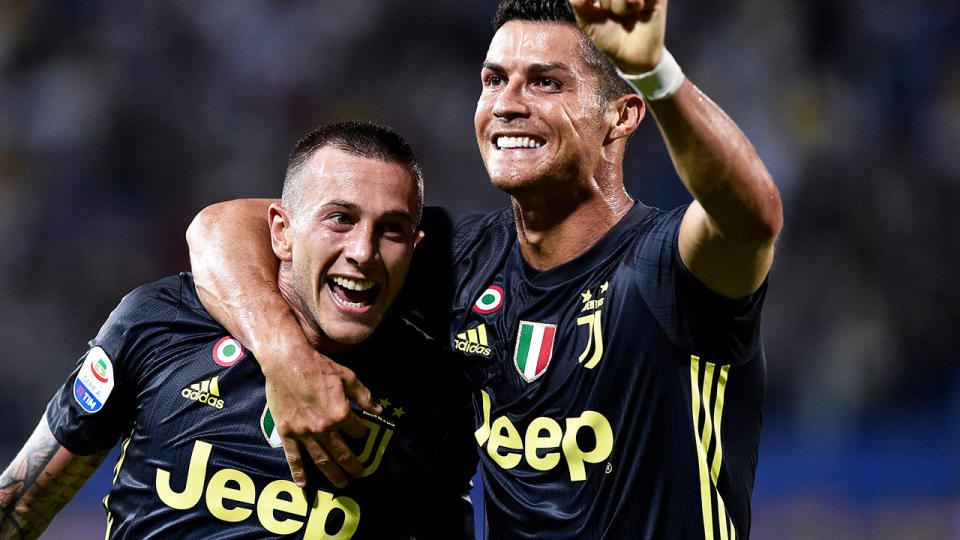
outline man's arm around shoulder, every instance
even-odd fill
[[[248,347],[260,364],[266,378],[266,395],[280,435],[293,479],[301,488],[307,484],[300,448],[301,444],[320,470],[336,485],[341,486],[347,483],[345,472],[355,476],[362,474],[363,467],[341,437],[340,430],[353,437],[361,437],[367,429],[350,409],[349,397],[370,413],[379,413],[379,406],[353,372],[317,352],[310,346],[289,306],[280,294],[277,283],[278,261],[271,247],[267,217],[270,204],[277,201],[265,199],[244,199],[215,204],[202,210],[190,225],[187,234],[192,270],[199,298],[209,313],[233,335]]]

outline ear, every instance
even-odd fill
[[[272,248],[275,254],[281,261],[288,262],[292,261],[292,253],[293,249],[292,240],[292,222],[286,209],[278,204],[273,202],[268,209],[268,220],[271,236],[271,242]]]
[[[608,133],[606,142],[611,142],[618,139],[629,137],[638,127],[645,114],[646,108],[643,100],[638,94],[628,94],[619,98],[610,104],[611,109],[616,115],[615,120]]]
[[[425,236],[425,232],[421,230],[417,230],[419,231],[416,231],[416,235],[413,243],[415,248],[424,237]]]

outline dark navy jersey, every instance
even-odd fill
[[[524,261],[516,240],[514,214],[508,209],[463,221],[455,229],[448,251],[453,261],[449,345],[465,357],[475,383],[476,440],[485,488],[486,530],[490,538],[548,538],[735,539],[749,536],[751,495],[756,464],[766,370],[759,337],[760,310],[766,286],[745,300],[731,301],[711,291],[689,273],[681,261],[676,242],[685,207],[666,213],[639,203],[597,243],[577,258],[547,271],[538,271]]]
[[[289,480],[289,471],[264,394],[264,378],[254,357],[209,316],[198,301],[190,274],[181,274],[138,288],[123,299],[66,382],[47,407],[47,419],[53,433],[66,449],[83,456],[112,446],[122,437],[122,451],[106,503],[108,538],[238,538],[288,536],[303,538],[458,538],[472,535],[472,509],[464,498],[476,460],[470,425],[469,390],[447,353],[397,316],[390,316],[370,339],[336,360],[354,369],[384,407],[383,417],[362,416],[370,431],[354,448],[366,470],[345,488],[336,488],[314,468],[308,469],[308,488],[300,489]]]

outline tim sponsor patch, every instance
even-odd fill
[[[99,411],[103,406],[114,388],[115,378],[112,363],[104,350],[97,346],[89,350],[79,371],[73,387],[74,397],[84,410],[91,413]]]

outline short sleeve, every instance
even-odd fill
[[[767,288],[766,280],[754,294],[742,299],[733,300],[711,290],[689,272],[681,259],[678,246],[679,229],[686,207],[681,207],[654,217],[645,225],[633,259],[637,267],[637,285],[661,327],[679,348],[719,364],[741,364],[749,361],[761,352],[760,327],[760,315]]]
[[[56,438],[65,448],[78,455],[87,455],[113,446],[121,436],[131,429],[136,408],[137,383],[143,374],[143,367],[155,353],[156,348],[170,337],[161,321],[176,321],[179,280],[175,277],[141,287],[128,294],[110,315],[96,337],[90,341],[88,350],[81,356],[72,372],[48,404],[46,414],[49,427]]]

